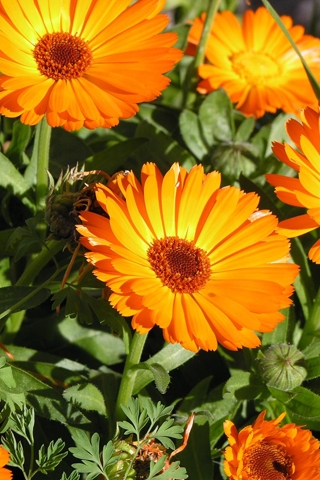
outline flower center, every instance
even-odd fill
[[[281,69],[277,62],[268,55],[260,52],[238,52],[233,55],[231,59],[233,69],[243,80],[252,85],[266,84],[270,78],[278,78],[281,74]]]
[[[155,240],[148,250],[147,254],[151,267],[164,285],[170,288],[173,293],[192,293],[201,289],[206,283],[210,276],[210,261],[205,251],[200,248],[195,247],[193,243],[176,237],[169,237],[159,240]]]
[[[87,43],[79,37],[66,33],[58,32],[56,33],[48,33],[43,36],[36,45],[33,53],[40,72],[47,77],[56,80],[63,79],[67,80],[80,77],[84,74],[92,62],[92,53]]]
[[[261,443],[254,445],[248,449],[243,459],[244,469],[250,478],[252,480],[290,480],[291,478],[293,462],[290,456],[288,456],[285,450],[282,446],[278,445],[261,442]]]

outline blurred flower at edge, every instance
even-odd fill
[[[284,163],[298,172],[298,178],[275,174],[266,174],[267,181],[275,187],[275,192],[280,200],[290,205],[307,209],[307,213],[279,222],[279,231],[289,237],[295,237],[319,228],[320,224],[320,113],[308,107],[301,113],[302,123],[294,119],[289,119],[286,124],[286,128],[289,136],[296,145],[299,150],[295,150],[293,147],[285,143],[274,142],[273,149],[275,155]],[[315,244],[309,250],[309,258],[316,263],[320,264],[320,240],[317,240]]]
[[[270,14],[264,7],[259,7],[256,12],[248,10],[244,13],[241,24],[235,15],[229,11],[217,13],[211,29],[211,33],[206,50],[206,57],[209,62],[200,66],[198,73],[202,79],[198,86],[198,92],[205,94],[220,88],[224,88],[237,109],[246,115],[258,118],[269,112],[274,113],[279,109],[289,113],[295,113],[307,105],[315,106],[317,101],[301,62],[298,56],[283,33]],[[292,19],[288,16],[281,16],[282,20],[314,75],[320,81],[320,39],[304,34],[304,27],[298,25],[292,26]],[[202,33],[205,17],[204,13],[200,18],[196,18],[189,33],[187,54],[194,54]]]
[[[0,476],[1,480],[10,480],[12,477],[12,472],[9,470],[5,468],[2,468],[8,463],[10,459],[10,455],[9,452],[0,445]]]

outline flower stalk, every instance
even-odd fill
[[[147,338],[147,334],[141,334],[136,331],[131,341],[130,350],[126,360],[123,373],[119,391],[116,405],[115,414],[116,420],[120,420],[124,418],[123,412],[120,405],[127,405],[132,394],[134,386],[137,370],[133,370],[132,366],[133,367],[139,363],[140,361],[144,346]]]
[[[49,165],[49,157],[51,133],[51,128],[44,117],[38,125],[37,123],[36,129],[35,140],[32,158],[32,162],[36,164],[36,208],[37,212],[43,211],[45,205],[45,201],[48,191],[48,177],[47,173]]]

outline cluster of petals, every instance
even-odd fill
[[[259,197],[254,193],[245,193],[235,186],[220,187],[221,175],[216,171],[205,174],[202,165],[196,165],[189,171],[175,163],[164,176],[152,162],[142,166],[141,183],[132,172],[117,175],[119,194],[113,189],[98,183],[95,197],[108,216],[103,216],[93,212],[81,212],[82,225],[78,226],[82,244],[90,251],[86,253],[87,260],[94,265],[94,274],[112,290],[109,301],[123,316],[132,316],[132,327],[142,334],[146,333],[156,325],[162,328],[166,342],[179,343],[188,350],[215,350],[219,343],[229,349],[236,350],[243,347],[257,347],[261,342],[256,332],[272,331],[285,316],[278,311],[291,305],[292,283],[298,273],[298,266],[287,261],[290,247],[288,239],[277,232],[278,219],[269,212],[258,210]]]
[[[264,420],[265,410],[258,417],[254,424],[247,426],[239,432],[233,422],[229,420],[224,422],[224,431],[228,438],[229,445],[224,452],[225,457],[224,468],[226,475],[232,480],[316,480],[320,480],[320,441],[312,437],[312,432],[294,424],[279,425],[286,413],[281,414],[277,419],[269,421]]]
[[[11,480],[12,478],[12,472],[8,469],[2,467],[5,467],[9,461],[10,460],[10,456],[9,452],[0,445],[0,479],[3,480]]]
[[[0,4],[0,70],[2,74],[0,81],[0,113],[8,117],[21,117],[21,122],[31,125],[37,124],[45,115],[48,124],[54,127],[62,126],[67,130],[75,130],[84,126],[90,129],[101,127],[107,128],[117,125],[120,118],[131,118],[138,110],[138,103],[155,100],[169,84],[169,79],[162,74],[171,70],[183,53],[171,47],[178,41],[175,33],[162,33],[169,21],[168,15],[158,14],[166,0],[139,0],[133,4],[130,0],[47,0],[2,0]]]
[[[298,236],[319,228],[320,224],[320,116],[319,111],[316,111],[309,107],[306,107],[301,114],[302,123],[294,119],[289,119],[286,124],[286,128],[289,136],[299,150],[286,143],[274,142],[273,149],[274,153],[283,163],[292,168],[298,173],[298,178],[276,174],[267,174],[266,177],[269,183],[275,187],[275,193],[281,201],[290,205],[307,209],[307,213],[279,222],[279,231],[290,238]],[[313,246],[309,249],[309,258],[316,263],[320,264],[320,240],[317,240]]]
[[[317,100],[308,80],[300,59],[281,30],[265,7],[260,7],[256,11],[248,10],[244,13],[241,24],[235,15],[229,11],[217,13],[211,28],[211,32],[206,49],[206,56],[207,62],[199,67],[199,75],[202,79],[198,86],[198,91],[205,94],[220,88],[224,88],[232,101],[240,111],[246,115],[258,118],[269,112],[274,113],[279,109],[289,113],[295,113],[306,105],[315,106]],[[293,26],[291,17],[282,15],[281,19],[316,78],[320,80],[320,39],[304,34],[304,28],[299,25]],[[205,20],[205,13],[200,18],[196,18],[189,33],[187,53],[193,54],[200,40]]]

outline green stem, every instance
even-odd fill
[[[194,59],[189,69],[185,80],[184,87],[184,95],[183,106],[186,107],[189,92],[192,92],[198,82],[198,67],[204,63],[205,57],[206,48],[210,37],[211,28],[216,14],[220,5],[221,0],[209,0],[206,15],[204,26]]]
[[[36,129],[35,139],[32,157],[31,161],[37,165],[36,184],[36,204],[37,212],[44,210],[45,199],[48,192],[47,188],[48,184],[48,177],[47,172],[49,165],[49,156],[51,133],[51,128],[47,123],[45,118],[43,118],[40,123],[37,124]]]
[[[143,349],[147,337],[147,333],[142,335],[135,331],[130,347],[130,351],[127,357],[123,373],[119,391],[116,406],[115,414],[117,420],[122,419],[124,416],[123,412],[121,408],[121,404],[127,405],[132,394],[137,371],[132,370],[132,367],[138,364],[140,361]]]

